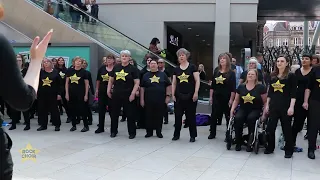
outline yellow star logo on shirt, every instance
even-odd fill
[[[319,82],[319,88],[320,86],[320,79],[317,79],[318,84]]]
[[[244,101],[244,103],[249,103],[253,104],[253,99],[254,101],[255,97],[250,95],[250,94],[249,92],[246,96],[242,96],[242,98]]]
[[[278,91],[282,93],[283,93],[283,88],[285,85],[286,84],[281,84],[279,80],[277,82],[272,84],[273,89],[274,87],[274,92]]]
[[[119,72],[114,73],[116,74],[116,80],[122,79],[120,80],[126,81],[126,76],[129,74],[125,72],[124,71],[123,69]]]
[[[48,77],[44,79],[42,79],[43,85],[41,86],[50,86],[51,87],[52,80],[48,79],[50,78]]]
[[[65,77],[65,72],[64,74],[61,70],[59,73],[59,74],[62,79]]]
[[[37,156],[36,156],[40,151],[32,147],[30,143],[29,143],[25,146],[27,147],[19,150],[19,151],[21,155],[22,161],[23,162],[29,160],[36,162],[36,160]]]
[[[216,82],[216,84],[224,84],[224,80],[227,78],[224,78],[221,74],[219,77],[215,78]]]
[[[81,80],[81,77],[78,77],[76,74],[76,72],[74,75],[69,77],[71,81],[71,83],[74,83],[79,84],[78,80],[79,81],[80,78]]]
[[[107,81],[109,81],[109,77],[108,73],[104,75],[101,75],[101,79],[102,78],[104,82]]]
[[[159,80],[161,78],[154,75],[153,76],[152,78],[148,78],[151,80],[151,83],[156,82],[154,83],[159,83]]]
[[[178,77],[180,81],[180,83],[184,82],[188,83],[188,79],[190,75],[186,75],[184,72],[179,76]]]

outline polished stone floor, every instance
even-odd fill
[[[32,119],[32,129],[26,132],[23,131],[23,125],[19,125],[17,129],[9,132],[14,142],[12,153],[14,161],[14,180],[130,180],[244,180],[295,180],[320,179],[320,152],[316,152],[317,160],[308,160],[306,153],[307,142],[302,140],[304,133],[300,133],[298,142],[305,150],[301,153],[295,153],[293,159],[283,159],[284,152],[278,149],[271,155],[264,155],[262,151],[257,155],[243,151],[237,153],[233,149],[229,151],[225,149],[224,136],[224,126],[219,126],[216,140],[207,140],[208,127],[198,127],[198,137],[196,143],[189,143],[188,129],[182,129],[181,139],[175,142],[171,141],[173,130],[173,116],[171,115],[169,125],[164,125],[163,132],[164,138],[160,140],[156,137],[144,138],[145,132],[138,129],[137,137],[133,140],[128,139],[125,122],[120,122],[119,135],[112,140],[109,136],[110,119],[107,119],[106,132],[98,135],[94,133],[98,119],[95,113],[94,122],[89,132],[81,133],[81,125],[75,133],[69,131],[71,125],[64,122],[60,132],[55,132],[51,125],[47,131],[37,132],[36,120]],[[36,162],[29,160],[22,162],[20,150],[25,148],[29,143],[36,151]],[[65,116],[62,121],[65,122]]]

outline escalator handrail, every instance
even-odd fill
[[[32,42],[33,40],[29,37],[19,31],[8,24],[2,21],[0,23],[4,25],[5,26],[6,26],[14,31],[19,34],[23,36],[27,41]]]

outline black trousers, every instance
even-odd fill
[[[69,118],[69,114],[68,101],[66,99],[64,93],[65,95],[65,92],[61,93],[63,94],[61,97],[62,101],[62,105],[64,108],[68,118]]]
[[[0,157],[1,161],[0,168],[0,179],[3,180],[10,180],[12,179],[13,165],[12,157],[10,151],[12,147],[12,141],[8,134],[3,130],[1,126],[0,127]]]
[[[242,144],[242,140],[243,126],[245,122],[247,123],[248,127],[248,133],[250,134],[254,133],[255,125],[257,119],[259,119],[261,112],[261,110],[251,110],[245,109],[240,107],[240,108],[236,114],[235,116],[234,123],[235,131],[236,143],[238,144]]]
[[[184,113],[186,117],[186,119],[185,123],[189,126],[189,129],[190,137],[194,138],[197,137],[196,118],[196,112],[197,102],[193,102],[193,99],[183,100],[177,97],[174,105],[175,117],[175,124],[174,137],[180,137],[180,133],[182,124],[182,117]]]
[[[216,135],[217,118],[218,120],[224,113],[226,116],[226,117],[227,127],[229,122],[230,117],[229,117],[230,112],[230,108],[228,104],[229,102],[229,98],[218,97],[214,96],[213,101],[212,110],[210,126],[210,134]]]
[[[75,127],[76,127],[77,121],[77,117],[82,117],[84,126],[87,127],[88,127],[88,119],[83,117],[87,117],[87,108],[86,103],[84,100],[84,95],[79,95],[73,94],[75,95],[70,94],[69,99],[68,106],[69,110],[69,114],[72,121],[72,126]]]
[[[320,108],[320,102],[315,100],[310,100],[309,103],[309,114],[308,119],[309,117],[308,126],[308,144],[309,150],[316,150],[316,143],[318,132],[320,128],[320,121],[319,119],[320,115],[320,111],[319,106]]]
[[[54,126],[59,127],[60,127],[61,123],[60,115],[59,111],[58,106],[57,96],[53,95],[54,96],[50,95],[51,96],[41,95],[43,96],[38,96],[38,116],[40,124],[43,127],[47,127],[48,125],[48,115],[50,112],[51,119]]]
[[[168,110],[168,106],[165,102],[164,104],[164,112],[163,119],[164,117],[164,122],[168,122],[169,113]]]
[[[267,150],[271,152],[273,152],[275,148],[275,133],[277,126],[279,118],[280,119],[281,125],[285,140],[285,146],[284,148],[286,152],[292,153],[293,151],[293,144],[292,133],[291,120],[291,116],[290,118],[287,114],[288,107],[287,109],[286,107],[281,109],[273,108],[269,110],[269,120],[267,126],[267,139],[268,145]]]
[[[110,105],[109,106],[110,99],[108,98],[107,93],[101,93],[103,94],[99,94],[98,99],[99,99],[98,102],[99,121],[99,127],[102,131],[104,129],[105,123],[105,117],[107,110],[107,105],[110,113],[112,111]]]
[[[152,134],[154,129],[157,133],[161,133],[163,121],[163,117],[164,107],[162,102],[158,103],[154,102],[146,102],[145,106],[145,110],[146,114],[145,113],[146,119],[146,132]]]
[[[88,123],[91,122],[92,124],[93,119],[92,112],[91,108],[88,102],[88,101],[84,104],[86,105],[86,109],[87,113],[85,114],[88,116],[83,117],[83,119],[86,118]]]
[[[296,101],[294,111],[294,119],[292,127],[292,133],[293,143],[294,147],[296,145],[296,141],[297,135],[303,128],[305,120],[306,119],[308,115],[308,111],[306,110],[302,107],[303,103],[304,102]]]
[[[9,106],[7,107],[9,112],[10,112],[10,116],[12,120],[12,126],[16,126],[16,125],[21,119],[21,111],[18,111],[14,109]],[[28,109],[27,111],[23,112],[22,112],[26,125],[30,125],[30,113]]]
[[[122,95],[118,94],[114,94],[112,97],[111,104],[112,102],[111,121],[111,133],[118,133],[118,125],[121,109],[123,106],[123,110],[127,117],[127,126],[129,135],[136,135],[136,127],[134,110],[136,106],[135,101],[130,102],[129,99],[129,95],[123,94]]]

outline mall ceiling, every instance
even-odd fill
[[[196,43],[199,47],[207,46],[208,47],[212,47],[214,39],[214,33],[215,25],[214,23],[198,22],[169,22],[171,23],[166,23],[167,25],[176,31],[180,33],[183,37],[183,41],[185,41],[190,44],[192,43]],[[248,41],[249,40],[255,38],[256,34],[256,23],[231,23],[230,32],[230,46],[245,46]]]

